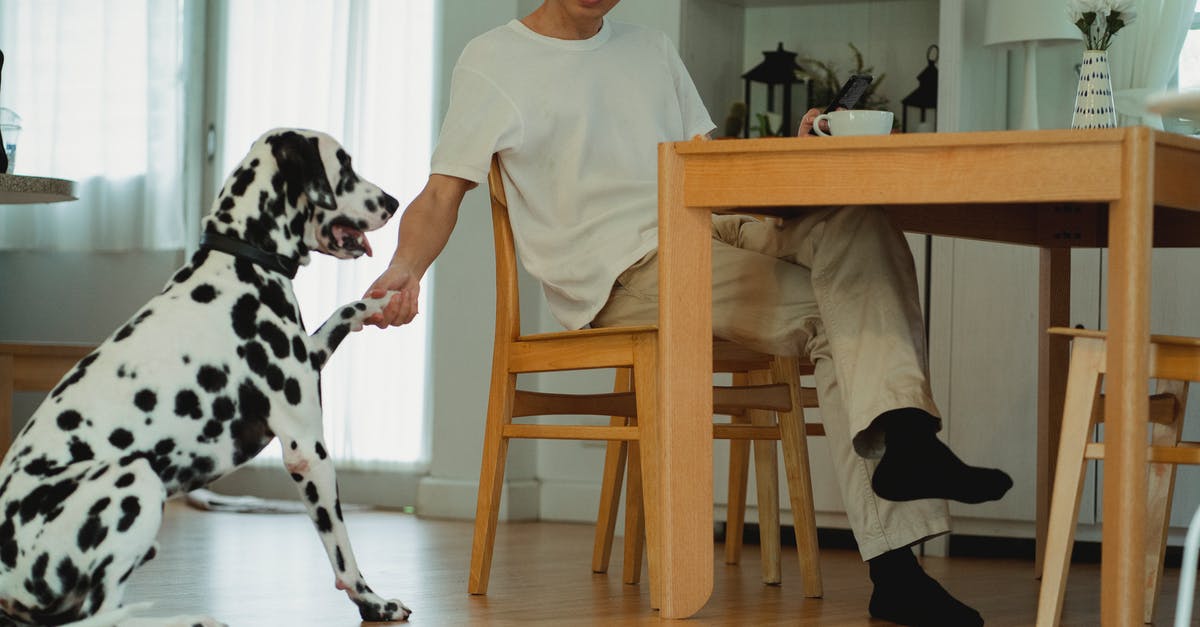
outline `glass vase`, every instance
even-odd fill
[[[1071,128],[1112,128],[1117,126],[1116,115],[1107,52],[1103,50],[1086,50],[1083,56]]]

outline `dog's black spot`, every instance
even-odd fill
[[[73,437],[69,444],[69,448],[72,456],[72,463],[76,463],[90,460],[94,458],[94,453],[91,447],[86,443],[77,437]]]
[[[153,411],[157,404],[157,396],[151,389],[142,389],[135,394],[134,401],[135,406],[145,412],[149,412]]]
[[[279,391],[283,389],[284,383],[284,376],[281,369],[273,364],[267,368],[266,379],[271,389],[275,391]]]
[[[15,528],[11,516],[2,523],[0,523],[0,563],[10,569],[15,568],[19,547],[15,538]]]
[[[187,265],[177,271],[171,280],[176,283],[181,283],[186,281],[193,275],[193,269],[192,265]]]
[[[316,518],[316,526],[321,533],[329,533],[332,529],[332,523],[327,510],[323,507],[317,507],[315,512]]]
[[[41,515],[47,520],[51,520],[61,513],[62,502],[77,490],[78,484],[77,478],[66,478],[52,484],[46,483],[40,484],[22,499],[19,510],[21,523],[27,523],[36,516]]]
[[[355,309],[352,307],[344,307],[340,312],[341,317],[344,319],[348,319],[352,318],[355,314]]]
[[[175,448],[176,444],[174,440],[170,438],[163,438],[157,442],[154,448],[155,454],[162,456],[171,453]]]
[[[122,514],[117,523],[117,531],[122,532],[127,531],[137,519],[141,511],[141,506],[139,500],[133,496],[126,496],[121,502],[120,506],[122,511]]]
[[[204,304],[211,302],[215,299],[218,293],[212,285],[207,284],[203,284],[193,289],[191,293],[191,296],[194,301]]]
[[[238,167],[232,174],[233,181],[230,187],[230,192],[232,196],[239,197],[244,195],[248,186],[255,180],[255,170]]]
[[[234,417],[236,408],[233,400],[225,396],[215,398],[212,404],[212,411],[215,418],[221,421],[228,421]]]
[[[305,486],[305,492],[306,496],[310,503],[316,504],[319,499],[319,495],[316,487],[314,483],[310,482]]]
[[[66,410],[57,416],[57,423],[60,429],[66,431],[70,431],[76,429],[82,421],[82,417],[76,410]]]
[[[210,475],[215,469],[215,462],[211,457],[199,456],[192,461],[192,467],[195,472],[202,475]]]
[[[81,551],[87,551],[91,549],[99,547],[103,540],[107,537],[108,529],[97,515],[93,513],[89,515],[79,530],[77,537],[77,545]]]
[[[48,477],[57,475],[63,472],[65,468],[60,466],[55,462],[49,459],[45,454],[25,464],[24,469],[25,473],[32,476],[41,476]]]
[[[60,590],[65,591],[73,590],[78,585],[80,574],[79,570],[69,558],[65,557],[59,561],[55,571],[60,583]]]
[[[259,337],[266,342],[270,346],[275,357],[281,359],[287,357],[290,351],[289,343],[286,334],[281,331],[278,326],[268,321],[259,322],[258,329]]]
[[[98,516],[111,504],[111,500],[109,497],[105,496],[96,501],[90,509],[89,512],[89,516]]]
[[[314,369],[319,371],[323,367],[327,357],[326,351],[320,350],[318,351],[313,351],[310,355],[310,360]]]
[[[220,435],[223,431],[222,423],[215,420],[210,420],[206,422],[203,431],[203,435],[207,438],[214,439]]]
[[[184,417],[188,417],[199,420],[202,416],[202,412],[200,406],[200,401],[197,395],[193,390],[185,389],[177,393],[175,399],[174,413],[179,416]]]
[[[234,441],[233,463],[239,465],[251,458],[264,448],[273,436],[267,424],[267,418],[270,413],[270,400],[251,381],[245,381],[239,386],[238,407],[239,417],[230,422],[230,434]]]
[[[231,315],[233,328],[239,337],[247,339],[254,337],[256,327],[256,314],[260,304],[254,296],[247,294],[239,298],[232,308]]]
[[[284,391],[286,400],[292,405],[298,405],[301,400],[301,389],[298,381],[293,378],[288,378],[284,385]]]
[[[291,473],[291,477],[296,483],[300,482],[304,480],[303,476],[297,473]]]
[[[116,428],[109,436],[108,441],[114,446],[120,449],[127,449],[132,443],[134,438],[132,433],[122,428]]]
[[[335,549],[337,568],[339,572],[345,572],[345,562],[343,554],[340,546],[336,546]]]
[[[200,368],[197,374],[197,381],[204,390],[213,393],[219,392],[227,383],[227,377],[224,371],[214,366],[205,365]]]
[[[285,320],[293,322],[298,322],[298,317],[296,311],[287,294],[280,283],[272,281],[263,288],[261,292],[262,303],[267,307],[277,316]]]
[[[304,363],[308,356],[307,345],[303,337],[299,336],[292,337],[292,351],[294,356],[299,362]]]
[[[340,498],[335,498],[335,513],[337,517],[340,521],[344,520],[342,509],[340,502]]]
[[[269,365],[270,360],[265,349],[260,343],[251,341],[246,344],[244,358],[247,365],[251,371],[257,374],[265,376]]]
[[[330,334],[327,347],[330,353],[334,352],[340,344],[350,332],[350,325],[345,323],[336,326]]]
[[[234,265],[236,276],[241,283],[257,287],[261,287],[264,282],[260,275],[256,265],[249,261],[238,257]],[[234,237],[238,236],[234,233]]]
[[[114,485],[118,488],[122,488],[127,487],[133,484],[135,479],[134,475],[131,473],[124,473],[119,476]]]
[[[86,375],[86,366],[92,362],[86,358],[75,366],[70,375],[59,383],[50,394],[51,398],[56,398],[62,395],[65,390],[79,381]]]
[[[323,460],[327,458],[327,454],[325,449],[320,442],[316,442],[314,448],[317,455],[319,459]]]

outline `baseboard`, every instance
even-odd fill
[[[422,477],[419,482],[416,501],[416,513],[423,517],[446,519],[469,520],[474,518],[478,493],[478,482],[430,477]],[[536,480],[506,481],[502,492],[499,519],[503,521],[526,521],[539,519],[540,482]]]
[[[398,509],[411,509],[417,500],[419,476],[396,472],[366,471],[339,469],[337,473],[340,500],[347,504],[359,504]],[[277,467],[246,465],[210,485],[210,489],[223,494],[256,496],[262,498],[285,500],[297,500],[299,495],[295,484],[281,466]]]

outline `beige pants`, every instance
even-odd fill
[[[814,363],[821,413],[847,515],[864,560],[949,531],[948,509],[944,500],[894,502],[877,497],[870,484],[875,461],[883,452],[882,434],[871,426],[875,418],[887,410],[916,406],[938,417],[928,383],[923,317],[918,299],[914,265],[906,240],[879,209],[865,207],[822,208],[777,225],[742,216],[713,216],[713,334],[774,355],[808,355]],[[657,323],[658,270],[656,253],[651,253],[619,276],[606,307],[595,318],[593,326]]]

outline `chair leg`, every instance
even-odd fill
[[[821,574],[815,515],[815,508],[803,408],[800,396],[800,378],[798,361],[794,358],[777,358],[771,368],[775,382],[787,382],[791,390],[792,411],[779,413],[779,418],[785,470],[788,485],[805,598],[819,598],[823,596],[823,586]]]
[[[661,522],[661,505],[656,499],[659,475],[658,458],[659,451],[657,410],[658,394],[657,384],[658,366],[656,338],[639,338],[635,344],[634,386],[636,396],[639,430],[639,440],[638,444],[642,487],[643,514],[645,518],[645,533],[649,571],[651,609],[661,608],[663,583],[661,575],[663,571],[660,536]]]
[[[1144,621],[1148,624],[1153,623],[1156,601],[1158,597],[1163,571],[1165,551],[1176,472],[1176,464],[1150,464],[1148,468],[1148,486],[1146,530],[1147,534],[1146,555]],[[1181,439],[1183,422],[1186,406],[1188,383],[1184,381],[1159,380],[1156,392],[1173,394],[1178,400],[1171,424],[1151,424],[1151,444],[1155,446],[1176,446]]]
[[[620,500],[621,486],[625,469],[628,446],[625,441],[610,441],[607,445],[602,480],[602,490],[599,505],[593,550],[592,569],[596,573],[606,573],[610,564],[612,545]],[[629,392],[631,374],[629,368],[618,368],[615,375],[614,393]],[[625,426],[630,422],[624,417],[613,416],[610,421],[611,426]]]
[[[641,448],[637,442],[630,442],[628,469],[628,484],[626,490],[626,511],[623,562],[623,583],[636,586],[641,580],[642,560],[645,549],[646,531],[646,523],[642,497],[643,485],[640,456]]]
[[[1090,439],[1093,410],[1099,399],[1100,374],[1105,358],[1104,339],[1076,337],[1073,342],[1066,387],[1062,428],[1052,493],[1036,624],[1040,627],[1047,627],[1060,624],[1065,588],[1081,498],[1085,464],[1084,451]]]
[[[725,532],[725,564],[739,564],[743,542],[745,513],[749,469],[750,441],[734,439],[729,441],[729,466],[727,512],[727,518]],[[746,386],[748,377],[745,373],[733,373],[731,383],[735,386]],[[730,417],[733,424],[748,424],[751,420],[745,415],[735,415]]]
[[[762,579],[765,584],[772,585],[781,583],[781,569],[780,558],[781,548],[777,442],[773,440],[754,440],[755,466],[755,481],[758,499],[758,514],[760,545],[762,560]],[[751,409],[748,413],[752,424],[769,426],[775,422],[772,412]],[[769,371],[757,371],[750,374],[749,380],[752,385],[763,385],[771,383]]]
[[[505,425],[511,423],[513,399],[515,393],[516,375],[493,371],[480,474],[468,587],[469,594],[486,594],[487,590],[504,478],[508,442],[502,432]]]

